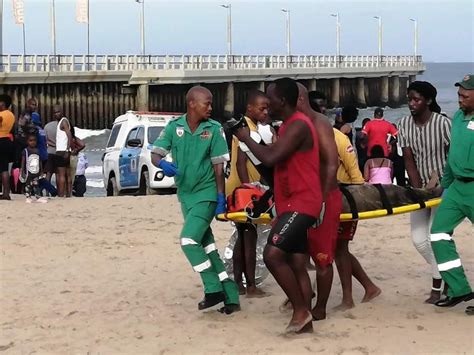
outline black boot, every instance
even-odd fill
[[[462,296],[454,297],[449,297],[449,296],[436,302],[435,305],[439,307],[453,307],[458,304],[462,302],[465,302],[474,299],[474,293],[470,293]]]
[[[206,293],[203,300],[198,303],[198,308],[199,310],[203,310],[214,306],[224,301],[225,299],[225,294],[222,292],[218,292],[214,293]]]
[[[221,313],[229,315],[235,312],[237,312],[241,310],[241,308],[239,304],[226,304],[225,306],[217,310]]]

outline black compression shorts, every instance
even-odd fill
[[[270,232],[267,242],[268,244],[276,247],[288,253],[299,253],[303,254],[307,253],[307,230],[318,220],[314,217],[296,212],[287,212],[277,217],[277,220]]]

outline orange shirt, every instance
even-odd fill
[[[0,112],[0,138],[7,138],[11,137],[10,134],[14,125],[15,121],[15,117],[12,112],[8,110],[5,110]]]

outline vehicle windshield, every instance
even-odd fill
[[[149,127],[148,130],[148,140],[149,144],[153,144],[160,134],[164,128],[165,127],[156,126],[154,127]]]

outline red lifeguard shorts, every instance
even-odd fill
[[[353,238],[356,232],[358,221],[343,221],[345,222],[340,222],[340,224],[338,230],[338,238],[344,240],[353,240]]]
[[[342,194],[338,188],[337,188],[329,192],[325,200],[325,211],[322,224],[316,228],[309,228],[308,233],[308,245],[309,253],[316,265],[323,268],[333,263],[338,235],[338,230],[340,223],[340,216],[342,209]]]

